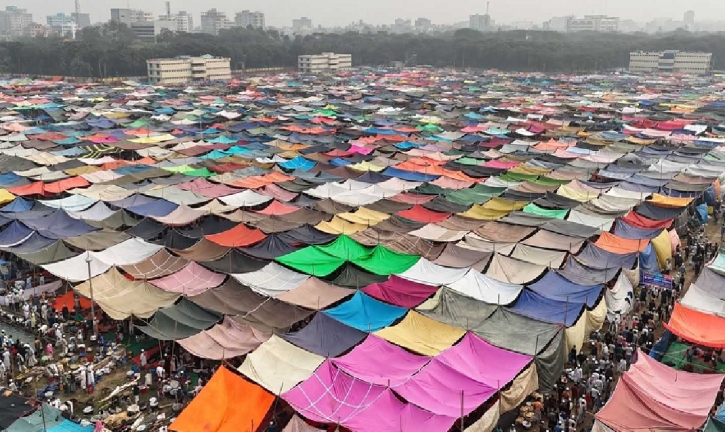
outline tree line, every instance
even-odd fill
[[[412,64],[446,67],[496,68],[503,70],[557,72],[567,73],[601,71],[627,67],[631,50],[658,51],[671,49],[713,52],[715,69],[725,69],[725,33],[705,34],[682,31],[653,35],[638,33],[633,34],[585,33],[570,34],[539,31],[504,31],[484,33],[468,29],[436,34],[390,34],[385,32],[362,34],[353,32],[289,37],[274,30],[236,28],[223,31],[218,35],[176,33],[166,32],[159,36],[157,43],[140,42],[126,25],[110,22],[105,25],[81,29],[74,40],[40,37],[0,43],[0,73],[11,74],[79,76],[89,77],[146,76],[146,59],[204,54],[231,57],[233,69],[269,67],[295,67],[298,55],[328,51],[352,54],[354,65],[388,65],[395,61],[407,61]]]

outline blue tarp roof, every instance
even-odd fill
[[[628,239],[652,239],[658,236],[662,232],[662,228],[640,228],[634,227],[621,219],[617,219],[616,221],[614,234],[620,237]]]
[[[588,267],[599,269],[618,268],[632,268],[637,258],[637,253],[616,254],[605,250],[591,243],[587,243],[585,247],[577,257],[580,262]]]
[[[316,354],[325,357],[337,357],[362,341],[367,335],[366,333],[346,325],[330,317],[323,313],[317,313],[311,321],[299,331],[292,333],[282,334],[281,337],[291,343],[299,347]]]
[[[24,220],[24,223],[44,236],[53,239],[59,239],[78,236],[97,230],[96,228],[92,227],[81,220],[75,219],[71,217],[63,210],[57,210],[46,216],[40,218]]]
[[[426,182],[433,181],[439,178],[439,176],[422,173],[407,171],[391,167],[387,167],[382,173],[382,174],[390,177],[394,177],[410,181]]]
[[[603,287],[601,284],[587,286],[574,283],[555,272],[549,271],[538,281],[528,286],[529,289],[545,297],[553,300],[564,301],[577,302],[586,303],[589,308],[594,307],[601,294]]]
[[[387,304],[368,296],[362,292],[358,291],[352,298],[336,307],[327,310],[323,312],[329,316],[347,325],[362,331],[373,332],[388,326],[406,313],[407,309]]]
[[[19,243],[29,237],[34,231],[22,223],[17,221],[14,221],[7,226],[4,230],[0,231],[0,247],[8,247]]]
[[[533,318],[548,322],[563,324],[569,327],[575,323],[583,311],[585,304],[580,302],[569,302],[550,299],[524,288],[515,305],[508,308],[513,312]]]
[[[147,217],[151,216],[162,217],[167,215],[176,209],[178,205],[162,199],[158,199],[147,203],[126,208],[126,210],[135,214]]]
[[[34,203],[21,197],[16,197],[15,199],[0,209],[0,212],[25,212],[31,210],[34,205]]]

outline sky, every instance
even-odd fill
[[[468,20],[469,15],[486,12],[486,0],[367,0],[361,1],[335,0],[171,0],[172,12],[184,10],[193,14],[196,27],[200,22],[199,13],[214,7],[225,12],[232,21],[235,12],[245,9],[265,12],[267,25],[280,27],[291,26],[292,19],[304,16],[312,19],[315,26],[343,26],[359,19],[372,24],[392,23],[396,18],[429,18],[436,24],[450,24]],[[712,21],[725,19],[725,1],[721,0],[548,0],[490,0],[490,13],[495,22],[504,23],[520,21],[531,21],[538,24],[554,16],[594,14],[604,14],[645,22],[655,18],[666,17],[681,20],[685,10],[695,10],[695,20]],[[125,8],[128,4],[132,8],[143,9],[158,15],[165,13],[165,0],[81,0],[82,11],[90,13],[92,22],[107,21],[110,17],[110,8]],[[45,15],[74,11],[74,0],[0,0],[0,7],[14,5],[26,8],[32,13],[36,22],[45,23]]]

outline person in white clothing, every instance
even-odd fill
[[[164,378],[165,372],[165,370],[163,366],[159,364],[156,368],[156,374],[157,376],[159,385]]]
[[[140,365],[143,370],[146,367],[147,363],[147,359],[145,351],[142,348],[140,355]]]

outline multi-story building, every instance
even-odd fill
[[[63,37],[69,36],[74,37],[76,32],[79,28],[74,16],[60,13],[46,17],[46,21],[51,33]]]
[[[201,32],[214,35],[218,35],[221,30],[227,29],[232,27],[233,23],[228,20],[225,13],[214,8],[201,13]]]
[[[322,72],[344,70],[352,68],[352,58],[351,54],[337,54],[328,52],[315,55],[302,55],[298,56],[298,70],[303,73],[318,73]]]
[[[82,29],[88,27],[92,26],[91,25],[90,15],[87,13],[72,13],[71,16],[76,24],[78,29]]]
[[[293,19],[292,28],[294,33],[303,33],[308,32],[312,30],[312,24],[313,26],[312,20],[306,17],[302,17],[298,19]]]
[[[154,59],[147,60],[148,77],[153,84],[166,85],[182,84],[194,81],[210,81],[231,80],[230,58],[215,57],[206,55],[199,57],[185,57]]]
[[[476,14],[474,15],[470,15],[469,20],[469,28],[480,31],[490,31],[492,27],[490,14],[479,15],[481,14]]]
[[[244,10],[236,13],[234,23],[236,27],[241,27],[245,28],[250,27],[265,29],[265,15],[263,12],[255,11]]]
[[[50,27],[42,24],[36,23],[33,23],[24,30],[24,34],[31,37],[38,37],[42,36],[45,37],[50,36],[51,32],[52,32]]]
[[[56,13],[58,14],[46,16],[47,25],[51,27],[60,27],[75,22],[74,18],[70,15],[62,13]]]
[[[597,32],[617,32],[619,24],[619,17],[612,17],[604,15],[586,15],[582,18],[570,17],[567,18],[566,31],[571,32],[590,31]]]
[[[711,73],[712,67],[712,53],[696,52],[687,52],[671,50],[660,52],[647,52],[639,51],[630,53],[630,58],[629,71],[635,73],[650,73],[654,72],[663,73],[681,73],[702,75]]]
[[[21,9],[14,6],[7,6],[4,10],[0,10],[0,38],[5,40],[12,39],[22,36],[25,32],[33,23],[32,14],[28,13],[26,9]]]
[[[158,20],[154,21],[144,21],[134,22],[129,25],[131,29],[139,40],[147,42],[155,43],[159,35],[165,30],[173,32],[177,30],[177,23],[172,20]]]
[[[152,13],[140,10],[134,9],[129,9],[111,8],[111,21],[125,24],[130,26],[132,23],[139,22],[153,21],[154,17]]]
[[[420,31],[424,31],[430,29],[432,26],[432,21],[429,19],[421,17],[421,18],[416,19],[415,24],[415,26],[416,30]]]
[[[176,24],[176,31],[179,32],[191,33],[194,29],[193,22],[193,16],[185,11],[180,11],[171,17]]]

